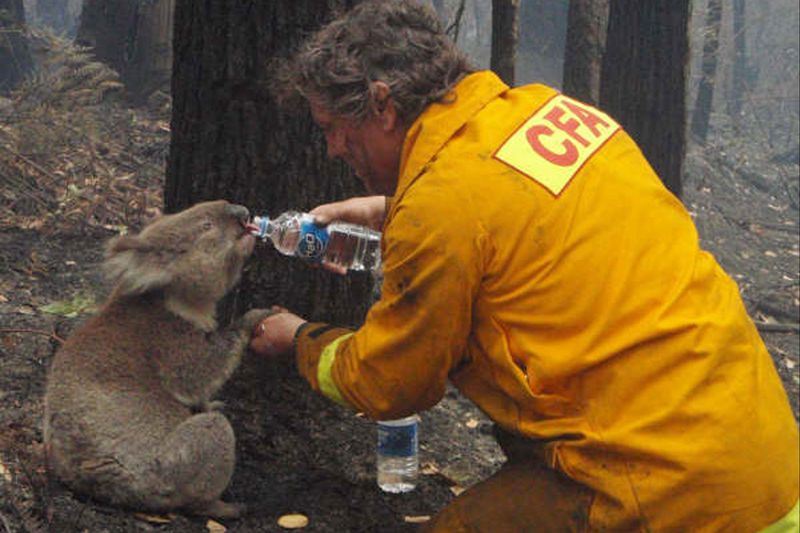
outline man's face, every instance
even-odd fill
[[[405,132],[398,132],[393,119],[388,128],[384,115],[370,113],[366,119],[358,120],[333,114],[312,98],[309,102],[313,118],[325,134],[328,155],[330,159],[339,158],[352,168],[370,193],[392,196],[396,187],[398,176],[400,154]]]

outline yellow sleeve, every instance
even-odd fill
[[[350,331],[314,324],[304,330],[297,341],[298,362],[301,372],[315,389],[334,399],[339,395],[343,402],[375,419],[393,419],[429,408],[440,400],[445,390],[448,375],[458,364],[464,355],[471,326],[472,303],[481,278],[483,236],[474,216],[468,216],[469,206],[453,198],[423,190],[420,194],[408,194],[399,201],[386,225],[383,238],[383,281],[381,298],[370,310],[362,327],[351,336],[340,339]],[[324,365],[320,364],[325,348],[338,340],[337,346]],[[328,378],[336,392],[322,390],[321,384]]]
[[[336,386],[332,381],[330,372],[332,363],[335,359],[335,352],[339,344],[351,336],[353,331],[323,323],[306,323],[297,330],[295,344],[296,362],[299,373],[308,381],[312,389],[323,394],[338,403],[345,403]]]

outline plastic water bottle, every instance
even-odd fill
[[[419,465],[418,454],[418,430],[419,418],[416,414],[402,419],[387,421],[380,421],[376,424],[378,429],[377,446],[377,483],[384,492],[397,493],[409,492],[415,488]]]
[[[273,219],[266,216],[256,216],[249,227],[255,236],[271,240],[277,250],[285,255],[294,256],[310,262],[324,263],[357,271],[378,271],[381,263],[380,250],[381,233],[366,227],[337,221],[332,222],[326,226],[316,225],[313,215],[293,211],[288,211]]]

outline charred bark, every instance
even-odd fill
[[[131,47],[129,43],[131,35],[135,33],[137,14],[137,0],[85,0],[82,8],[79,26],[76,38],[76,42],[81,45],[93,48],[95,57],[108,65],[122,75],[130,55]]]
[[[25,20],[22,0],[0,0],[0,94],[6,93],[17,86],[26,77],[33,67],[33,62],[25,35]]]
[[[447,13],[445,5],[444,0],[433,0],[433,6],[439,18],[442,21],[442,25],[447,23]]]
[[[39,22],[52,29],[55,33],[59,34],[67,32],[70,28],[71,24],[70,18],[68,12],[68,4],[67,0],[36,0],[36,12]]]
[[[608,32],[601,79],[600,106],[615,118],[637,142],[650,163],[668,188],[678,197],[681,193],[681,171],[685,150],[685,89],[688,41],[689,0],[654,0],[643,2],[636,0],[613,0],[610,5]]]
[[[172,14],[175,0],[156,0],[143,2],[138,0],[86,0],[83,7],[76,42],[82,45],[92,47],[97,58],[117,71],[134,100],[141,100],[157,89],[168,89],[171,71]]]
[[[288,209],[308,210],[318,204],[364,193],[360,183],[343,165],[327,161],[324,138],[306,111],[290,115],[278,108],[266,89],[270,78],[269,63],[274,57],[287,55],[300,41],[329,18],[332,7],[348,7],[355,1],[284,0],[268,2],[200,2],[177,0],[175,14],[172,135],[165,190],[165,205],[172,212],[204,200],[223,198],[248,206],[252,212],[276,215]],[[281,304],[312,320],[323,320],[343,325],[355,325],[363,319],[372,282],[366,275],[337,276],[302,264],[297,260],[279,255],[269,246],[258,247],[239,292],[237,308]]]
[[[133,49],[129,61],[124,78],[129,89],[138,99],[144,98],[158,90],[169,92],[172,64],[173,17],[175,0],[154,0],[156,1],[140,2],[138,8],[138,17],[135,36],[132,40]]]
[[[569,6],[563,75],[563,93],[593,105],[599,104],[600,83],[608,20],[609,0],[570,0]]]
[[[515,69],[516,49],[519,31],[518,18],[519,0],[492,0],[492,32],[490,65],[492,70],[509,85],[513,86],[515,79]]]
[[[747,85],[748,72],[746,50],[746,27],[745,23],[746,5],[745,0],[733,0],[733,27],[734,51],[731,93],[729,100],[728,112],[733,117],[738,117],[741,113]]]
[[[704,32],[704,40],[701,71],[701,77],[699,83],[697,96],[692,117],[691,129],[692,133],[701,144],[706,142],[709,127],[710,117],[713,107],[713,100],[717,69],[719,45],[719,38],[722,16],[722,0],[709,0],[706,16]]]

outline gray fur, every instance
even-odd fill
[[[215,410],[211,398],[234,372],[249,342],[252,329],[269,311],[258,309],[247,312],[232,328],[216,329],[215,305],[238,281],[245,261],[252,251],[254,240],[242,228],[248,210],[222,201],[199,204],[180,213],[162,217],[135,236],[115,238],[107,248],[106,272],[116,286],[103,309],[75,332],[56,355],[48,373],[45,401],[44,436],[50,470],[72,489],[116,505],[152,512],[176,510],[221,517],[238,517],[240,506],[219,500],[233,473],[235,460],[234,433],[226,417]]]

